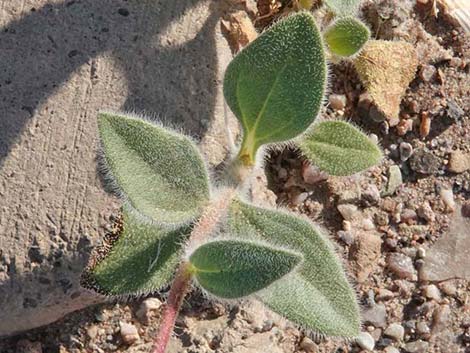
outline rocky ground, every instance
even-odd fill
[[[341,63],[331,66],[332,82],[328,102],[322,118],[348,118],[380,141],[386,156],[382,164],[359,175],[347,178],[328,177],[309,165],[293,150],[273,151],[266,160],[268,191],[262,191],[256,196],[306,215],[329,230],[345,260],[363,308],[364,334],[358,343],[310,337],[253,302],[228,307],[206,301],[199,292],[193,292],[184,305],[169,351],[190,353],[215,352],[221,353],[292,352],[358,352],[370,350],[387,353],[405,352],[412,353],[470,353],[470,211],[470,36],[443,16],[433,17],[431,2],[421,1],[414,7],[407,1],[384,1],[366,2],[363,14],[377,38],[393,40],[403,39],[415,45],[420,63],[417,74],[402,102],[400,120],[392,121],[377,115],[351,64]],[[62,352],[147,352],[158,325],[163,297],[151,297],[120,304],[110,303],[72,314],[58,323],[0,342],[0,352]],[[266,182],[260,175],[260,186]]]

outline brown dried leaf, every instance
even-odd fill
[[[233,53],[237,53],[238,52],[252,41],[257,38],[258,34],[251,20],[245,11],[237,11],[229,15],[227,20],[222,20],[221,25],[223,30],[226,35],[230,47]]]
[[[279,13],[283,6],[282,2],[278,0],[258,0],[257,3],[258,12],[258,16],[255,22],[263,27],[271,23],[275,16]]]
[[[394,42],[379,40],[370,40],[365,46],[359,56],[355,59],[354,63],[359,76],[379,109],[381,110],[388,119],[397,119],[399,115],[400,103],[404,95],[409,84],[413,79],[417,70],[418,60],[416,52],[413,46],[407,42],[401,41]]]

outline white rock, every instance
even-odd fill
[[[140,337],[138,333],[137,329],[134,325],[120,321],[119,324],[120,328],[120,332],[122,340],[124,343],[130,345],[138,340],[139,340]]]
[[[362,218],[361,212],[359,211],[358,207],[352,204],[341,204],[336,207],[342,216],[344,220],[349,221],[356,221]]]
[[[162,303],[158,298],[148,298],[143,301],[139,307],[139,308],[136,313],[136,317],[143,323],[147,323],[149,319],[149,317],[152,311],[156,311],[161,307]]]
[[[416,324],[416,329],[419,334],[428,334],[430,333],[430,329],[427,323],[422,321]]]
[[[440,194],[440,195],[446,206],[448,210],[452,212],[454,211],[456,206],[455,204],[454,195],[452,189],[441,189]]]
[[[432,284],[427,286],[424,289],[424,294],[428,299],[432,299],[437,301],[441,299],[441,295],[440,291],[437,287],[436,285]]]
[[[93,340],[97,337],[98,333],[98,326],[96,325],[94,325],[87,328],[87,334],[90,339]]]
[[[392,323],[392,324],[388,326],[384,333],[384,335],[392,338],[397,341],[402,341],[404,336],[404,327],[401,325],[397,323]]]
[[[423,247],[419,247],[417,250],[417,257],[420,259],[424,259],[426,256],[426,251]]]
[[[363,349],[365,349],[369,351],[373,351],[375,344],[375,342],[373,338],[369,333],[365,332],[361,332],[357,338],[356,343]]]

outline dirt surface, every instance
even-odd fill
[[[386,156],[381,165],[349,178],[328,177],[309,165],[293,150],[273,151],[267,159],[266,170],[271,191],[262,192],[263,178],[259,176],[258,198],[271,199],[274,191],[278,204],[306,215],[329,230],[346,262],[363,308],[364,330],[374,343],[373,351],[388,353],[470,353],[470,276],[469,272],[470,224],[470,36],[443,16],[433,17],[431,2],[414,6],[411,2],[386,0],[365,3],[362,15],[378,39],[405,40],[415,45],[419,60],[418,71],[401,104],[399,121],[393,124],[375,114],[352,65],[346,62],[331,65],[331,82],[329,99],[321,114],[324,119],[336,118],[351,120],[380,141]],[[292,325],[255,304],[245,303],[228,307],[206,301],[199,292],[193,292],[184,305],[168,352],[233,352],[237,353],[286,352],[365,352],[367,347],[356,343],[309,337]],[[162,297],[135,300],[129,303],[102,305],[72,314],[59,322],[0,343],[0,352],[147,352],[159,322]]]

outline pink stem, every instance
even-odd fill
[[[152,353],[164,353],[168,344],[169,340],[174,328],[175,322],[182,304],[183,300],[187,293],[189,286],[191,275],[187,263],[183,263],[177,273],[170,290],[168,299],[164,309],[162,321],[159,328],[159,331],[155,339],[154,344],[152,349]]]
[[[168,299],[164,310],[161,324],[152,349],[152,353],[165,353],[178,313],[181,307],[182,302],[188,291],[192,274],[190,268],[190,264],[184,261],[180,267],[171,286]],[[194,246],[202,242],[204,238],[211,234],[216,227],[219,221],[226,211],[235,193],[235,189],[228,189],[221,193],[217,199],[210,205],[206,209],[200,219],[196,224],[191,233],[189,247]]]

